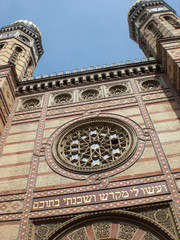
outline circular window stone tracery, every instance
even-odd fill
[[[99,91],[95,89],[89,89],[87,90],[83,92],[82,91],[81,97],[82,95],[82,99],[88,100],[95,99],[98,97],[99,93]]]
[[[155,80],[147,80],[142,83],[142,87],[146,90],[155,90],[160,88],[161,87],[159,81]]]
[[[34,99],[29,99],[24,101],[23,104],[23,108],[26,109],[32,109],[38,107],[39,103],[40,103],[39,99],[33,98]]]
[[[127,87],[123,85],[116,85],[118,86],[114,86],[109,89],[109,91],[111,94],[112,95],[117,95],[122,94],[127,92]]]
[[[115,119],[98,117],[94,118],[91,118],[85,121],[80,121],[61,132],[55,140],[53,146],[53,154],[56,160],[59,164],[65,168],[78,172],[90,173],[108,169],[115,167],[117,165],[124,163],[133,153],[135,149],[136,145],[136,135],[134,130],[131,126],[124,122]]]
[[[72,97],[71,96],[70,94],[66,93],[62,94],[60,94],[54,97],[54,102],[57,104],[62,104],[69,103],[70,102]]]

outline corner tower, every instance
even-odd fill
[[[0,32],[0,65],[13,64],[15,68],[19,80],[20,82],[25,76],[28,80],[32,75],[35,67],[43,52],[41,37],[41,34],[39,30],[36,25],[29,21],[25,20],[19,20],[11,24],[11,25],[3,27]]]
[[[147,58],[153,57],[162,63],[167,74],[177,91],[180,93],[180,18],[177,16],[175,11],[166,3],[162,0],[139,0],[132,6],[128,14],[129,29],[130,33],[130,37],[139,44],[139,46],[143,51]]]
[[[2,27],[0,31],[0,135],[1,135],[10,113],[15,97],[15,91],[18,85],[23,79],[25,77],[28,79],[30,79],[33,73],[35,67],[38,61],[42,55],[43,51],[41,39],[41,34],[38,28],[31,22],[24,20],[20,20],[15,22],[8,26]]]

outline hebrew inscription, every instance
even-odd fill
[[[169,193],[166,182],[162,181],[163,182],[145,184],[133,186],[116,188],[112,189],[108,189],[104,190],[91,192],[63,195],[54,197],[42,198],[37,198],[33,200],[32,211],[33,211],[58,208],[71,207],[86,205],[93,204],[118,201],[139,198],[151,196],[155,196],[164,194]]]

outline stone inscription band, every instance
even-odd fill
[[[97,191],[86,193],[71,194],[52,197],[44,198],[39,198],[33,199],[32,210],[33,211],[58,208],[81,206],[82,205],[93,204],[109,202],[139,198],[151,196],[155,196],[164,194],[169,193],[166,182],[162,181],[163,182],[145,184],[127,187],[123,187],[106,190]]]

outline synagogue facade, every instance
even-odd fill
[[[129,9],[128,18],[130,36],[139,46],[145,54],[148,59],[121,64],[108,66],[77,70],[42,76],[34,78],[32,74],[43,52],[41,32],[34,23],[24,20],[19,20],[7,26],[1,28],[0,35],[0,133],[1,137],[0,148],[0,240],[7,240],[117,240],[178,240],[180,236],[179,218],[180,214],[180,82],[180,19],[172,8],[162,0],[139,0]]]

